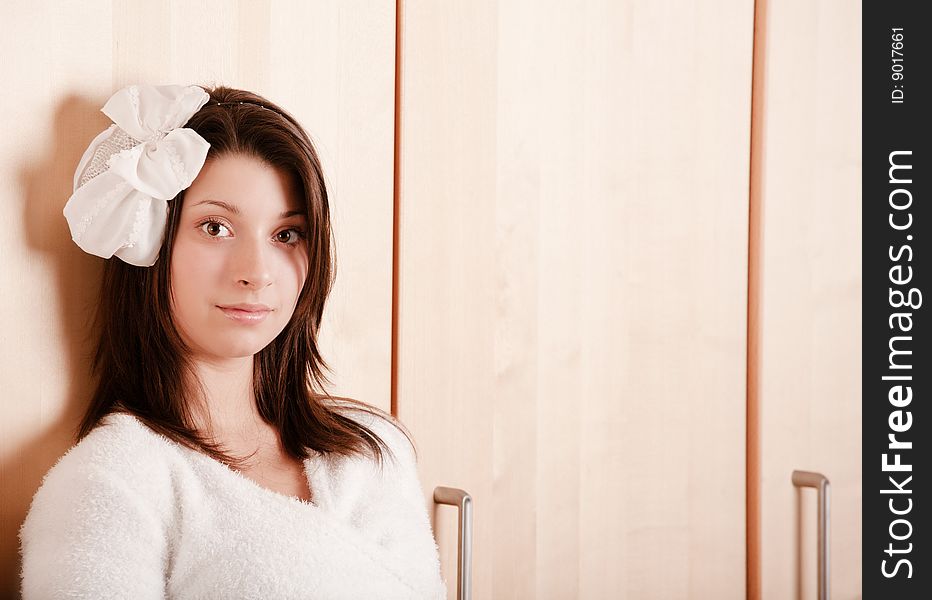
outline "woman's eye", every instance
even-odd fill
[[[305,237],[305,233],[301,230],[293,228],[281,231],[277,234],[278,240],[283,243],[290,245],[296,245],[299,241]]]
[[[225,225],[217,221],[205,221],[199,225],[199,228],[211,237],[228,237],[228,235],[220,235],[223,230],[229,231]]]

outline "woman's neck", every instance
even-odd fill
[[[195,360],[194,365],[196,373],[203,386],[203,394],[201,410],[194,410],[198,430],[217,441],[230,446],[249,446],[256,441],[267,440],[270,426],[264,422],[259,414],[255,399],[253,380],[253,356],[219,361]]]

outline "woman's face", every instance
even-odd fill
[[[267,346],[284,328],[291,318],[308,271],[305,208],[295,183],[283,172],[255,158],[243,155],[226,155],[208,161],[185,194],[171,259],[171,284],[173,317],[183,339],[198,359],[211,361],[251,356]]]

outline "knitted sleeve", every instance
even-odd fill
[[[445,598],[446,586],[441,576],[438,549],[433,533],[424,489],[418,475],[418,469],[413,447],[407,437],[391,424],[380,419],[372,423],[374,429],[392,449],[395,459],[387,456],[380,478],[381,483],[372,504],[374,508],[369,525],[381,545],[397,556],[406,557],[404,568],[412,573],[417,573],[417,579],[427,584],[421,597],[428,598]]]
[[[22,565],[22,596],[24,600],[55,598],[133,599],[144,600],[164,597],[167,546],[164,531],[157,516],[143,497],[122,480],[102,468],[71,459],[67,455],[49,471],[34,498],[27,517],[20,530]]]

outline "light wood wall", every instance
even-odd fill
[[[758,269],[760,273],[759,318],[753,329],[759,344],[757,400],[760,408],[761,556],[761,599],[817,598],[816,493],[811,489],[797,491],[790,482],[793,469],[823,473],[831,481],[831,598],[849,600],[861,597],[861,20],[860,4],[836,0],[822,2],[759,0],[760,46],[759,58],[761,77],[757,92],[759,172],[753,199],[760,216]]]
[[[253,90],[292,112],[305,126],[320,151],[330,188],[338,259],[338,277],[323,326],[324,353],[334,369],[334,392],[359,398],[388,410],[391,396],[391,260],[395,3],[356,0],[253,2],[174,2],[122,1],[69,2],[47,1],[0,4],[0,80],[6,84],[0,102],[4,134],[0,140],[0,269],[4,277],[0,302],[0,379],[4,384],[0,415],[0,598],[18,595],[18,529],[43,474],[71,444],[71,436],[90,393],[88,323],[96,298],[103,261],[80,251],[72,242],[61,211],[71,192],[72,174],[83,151],[92,138],[110,122],[99,110],[112,92],[131,83],[221,84]]]
[[[475,500],[474,598],[740,598],[744,596],[745,522],[745,338],[748,181],[753,8],[749,2],[717,2],[713,11],[704,3],[655,1],[448,3],[406,0],[403,23],[403,90],[399,261],[398,412],[419,439],[425,488],[441,485],[465,488]],[[435,517],[446,573],[455,574],[455,510],[437,506]]]

